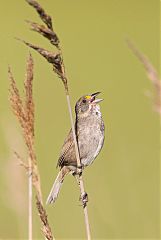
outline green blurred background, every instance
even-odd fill
[[[127,47],[125,41],[126,36],[131,38],[141,51],[145,52],[159,72],[159,0],[83,0],[79,1],[71,0],[38,0],[53,18],[55,28],[61,40],[67,73],[70,80],[70,88],[72,105],[74,110],[74,104],[81,95],[101,90],[104,101],[100,104],[106,127],[106,137],[104,147],[94,164],[84,171],[85,187],[89,195],[89,215],[92,235],[92,239],[149,239],[159,239],[159,131],[159,117],[152,109],[152,99],[144,95],[153,93],[153,88],[146,76],[142,66]],[[37,13],[23,0],[19,1],[13,0],[0,1],[0,7],[0,60],[0,76],[1,80],[0,103],[0,160],[1,164],[0,177],[0,239],[27,239],[27,176],[23,168],[19,167],[13,153],[14,149],[27,159],[26,151],[20,128],[10,109],[8,98],[9,81],[7,75],[8,63],[12,68],[18,85],[22,92],[27,57],[30,50],[13,37],[18,37],[48,49],[52,49],[49,43],[39,35],[30,31],[24,20],[28,20],[40,22]],[[70,127],[70,123],[66,103],[66,99],[61,81],[53,74],[51,66],[40,56],[31,50],[35,62],[34,93],[36,112],[36,148],[42,184],[43,196],[45,200],[58,171],[55,167],[64,138]],[[55,205],[46,207],[52,229],[57,239],[85,239],[85,233],[83,212],[79,202],[79,191],[73,177],[69,176],[65,181],[59,198]],[[34,239],[42,238],[39,221],[34,203]]]

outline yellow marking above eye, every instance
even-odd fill
[[[90,99],[91,97],[92,96],[88,95],[84,97],[87,99]]]

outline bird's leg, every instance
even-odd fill
[[[75,172],[71,174],[75,177],[75,178],[79,187],[80,187],[80,185],[79,176],[77,172]]]
[[[76,179],[79,186],[80,186],[80,182],[79,179],[82,175],[83,169],[84,169],[84,165],[82,164],[81,164],[77,166],[75,170],[74,170],[72,174]]]
[[[85,192],[81,194],[79,198],[79,201],[81,201],[84,209],[85,206],[86,207],[88,200],[88,194]],[[79,187],[80,187],[80,176],[82,175],[82,171],[81,174],[75,173],[73,173],[74,178],[75,177]]]
[[[77,166],[76,174],[77,173],[80,177],[82,175],[83,167],[84,167],[83,164],[81,164]]]

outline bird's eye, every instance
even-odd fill
[[[86,100],[84,98],[82,102],[85,103],[86,103]]]

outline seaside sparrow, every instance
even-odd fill
[[[76,136],[78,144],[79,152],[82,168],[82,169],[92,163],[99,153],[103,145],[104,141],[104,124],[101,113],[100,109],[99,102],[104,99],[96,99],[97,95],[101,92],[97,92],[90,95],[86,95],[80,98],[77,102],[75,106],[76,119],[75,122],[75,128]],[[77,163],[74,143],[72,130],[71,129],[66,138],[61,150],[57,165],[60,167],[60,170],[53,185],[49,195],[46,202],[47,204],[54,203],[57,198],[65,176],[70,173],[74,175],[77,174]]]

